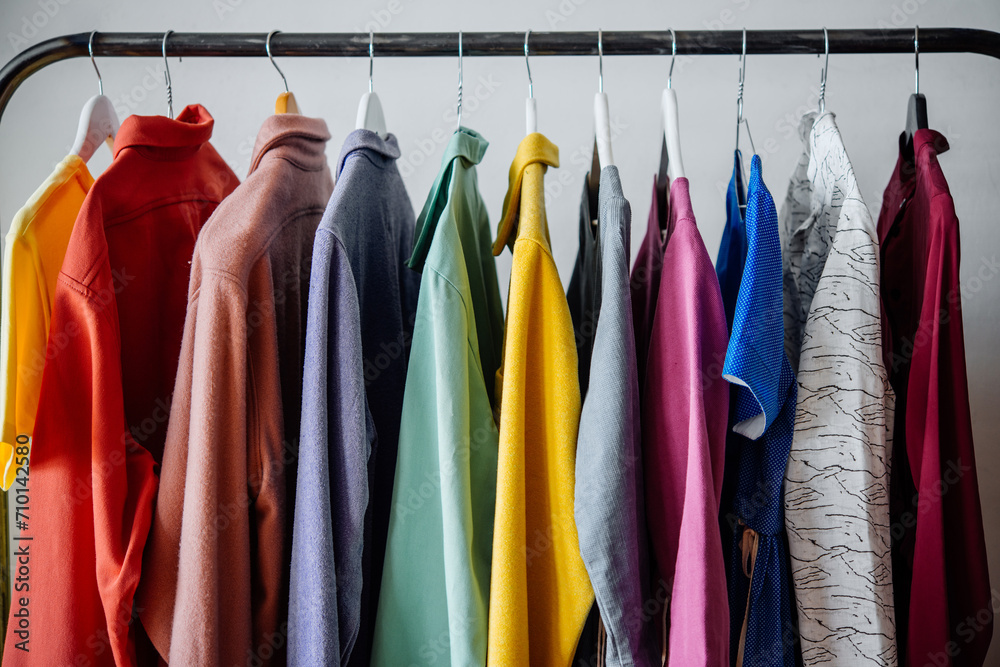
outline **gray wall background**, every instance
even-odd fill
[[[740,0],[674,2],[578,0],[506,0],[497,3],[450,0],[367,0],[352,2],[237,0],[173,0],[169,2],[110,0],[0,0],[0,62],[36,43],[61,34],[88,31],[411,31],[703,29],[821,28],[972,27],[1000,30],[1000,3],[996,0],[841,0],[837,2]],[[1000,62],[982,56],[925,54],[921,59],[921,91],[927,95],[931,126],[946,135],[952,149],[941,157],[962,224],[964,321],[980,485],[996,600],[1000,589],[1000,412],[997,408],[1000,352],[996,334],[1000,323],[1000,135]],[[82,103],[97,91],[97,81],[87,59],[76,59],[43,69],[16,92],[0,124],[0,230],[5,233],[15,212],[71,148]],[[832,55],[830,59],[826,107],[835,112],[867,201],[876,216],[895,160],[908,97],[913,87],[912,55]],[[597,57],[534,57],[531,62],[541,130],[560,147],[562,168],[549,171],[546,201],[555,258],[564,283],[568,281],[577,250],[577,209],[593,136],[592,100],[597,88]],[[678,57],[672,82],[679,98],[684,159],[700,230],[714,258],[724,222],[724,193],[732,168],[737,70],[736,57]],[[374,80],[391,130],[398,136],[403,154],[400,165],[415,208],[419,210],[436,173],[444,144],[454,125],[456,62],[451,58],[376,59]],[[256,134],[281,89],[281,80],[265,59],[170,59],[176,111],[189,103],[203,103],[217,120],[212,142],[240,176],[246,175]],[[659,150],[659,97],[666,83],[670,57],[605,57],[604,80],[614,126],[613,149],[633,211],[633,254],[644,233]],[[765,182],[780,203],[801,148],[796,129],[801,114],[817,105],[820,63],[814,56],[749,56],[744,107],[764,169]],[[525,67],[522,58],[465,58],[464,124],[481,132],[492,143],[480,168],[480,184],[494,222],[500,215],[510,161],[524,132]],[[325,118],[333,136],[327,154],[334,162],[343,138],[353,127],[359,98],[367,89],[367,59],[278,59],[304,112]],[[99,59],[106,94],[115,102],[120,114],[165,114],[162,59]],[[104,148],[89,163],[95,176],[105,168],[111,156]],[[498,260],[504,294],[509,274],[510,254]],[[990,664],[1000,664],[1000,639],[995,641]]]

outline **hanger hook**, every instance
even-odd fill
[[[373,42],[374,38],[373,35],[373,31],[370,31],[369,50],[369,92],[372,93],[373,91],[373,65],[374,59]]]
[[[914,43],[915,65],[915,94],[919,94],[919,26],[915,25],[914,32]]]
[[[88,42],[88,51],[90,59],[98,78],[99,88],[99,94],[104,95],[103,86],[103,80],[95,60],[93,50],[93,45],[94,37],[97,32],[96,30],[91,32]]]
[[[744,118],[742,122],[746,127],[748,137],[753,153],[756,154],[755,146],[753,141],[748,119]]]
[[[458,87],[457,110],[457,129],[461,129],[462,108],[463,88],[463,58],[462,31],[460,30],[458,34]]]
[[[819,96],[819,113],[825,113],[825,94],[827,81],[829,57],[829,45],[828,32],[826,27],[823,28],[824,39],[825,59],[824,64],[821,70],[821,76]]]
[[[599,63],[599,92],[603,94],[603,43],[602,30],[598,29],[598,41]]]
[[[669,29],[671,37],[671,61],[668,76],[667,88],[670,89],[672,86],[672,75],[674,68],[677,50],[677,44],[676,35],[673,28]]]
[[[746,28],[744,27],[742,33],[742,50],[740,60],[738,87],[738,115],[736,133],[736,150],[739,151],[739,139],[740,125],[743,121],[743,96],[745,76],[746,48],[747,44],[746,35]]]
[[[168,37],[173,31],[168,29],[164,34],[162,42],[162,54],[165,68],[164,73],[164,78],[167,91],[167,118],[174,119],[172,100],[172,85],[167,56],[166,46]]]
[[[525,58],[528,77],[529,85],[529,98],[533,98],[533,85],[530,67],[529,56],[529,46],[528,41],[531,30],[530,29],[525,32],[524,48]]]
[[[265,46],[267,55],[271,64],[272,64],[281,77],[284,85],[285,91],[287,94],[289,90],[286,77],[276,63],[271,52],[271,40],[274,34],[276,34],[281,31],[274,30],[268,33]]]

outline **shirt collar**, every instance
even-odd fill
[[[526,167],[531,164],[542,163],[544,172],[545,165],[559,167],[558,148],[542,134],[536,132],[527,135],[521,142],[509,171],[509,187],[504,200],[502,217],[498,229],[498,234],[493,246],[493,255],[499,255],[506,244],[512,247],[517,236],[514,232],[517,226],[520,204],[522,178]]]
[[[345,140],[337,163],[336,176],[339,178],[347,158],[353,152],[365,150],[377,166],[384,167],[401,156],[396,137],[390,133],[384,139],[376,133],[366,129],[357,129],[350,133]]]
[[[899,135],[899,157],[897,165],[899,180],[904,183],[912,180],[916,171],[915,165],[925,166],[931,158],[947,151],[950,147],[945,137],[937,131],[928,129],[919,129],[913,134],[912,151],[907,150],[907,141],[905,131]]]
[[[454,168],[454,162],[459,157],[463,158],[463,167],[469,168],[479,163],[485,154],[488,143],[479,133],[461,126],[452,136],[444,152],[441,169],[431,189],[424,206],[417,219],[414,245],[412,254],[406,265],[421,273],[432,242],[437,223],[442,211],[448,203],[447,196],[441,196],[442,189],[450,183]]]
[[[326,166],[325,146],[330,137],[325,121],[296,114],[286,113],[272,115],[265,120],[257,136],[249,173],[253,173],[265,156],[285,159],[308,171],[318,171]]]
[[[914,151],[917,161],[923,164],[932,157],[946,152],[950,147],[946,139],[940,132],[929,129],[920,129],[915,132],[913,140]]]
[[[489,142],[475,131],[461,126],[452,136],[445,149],[442,161],[442,165],[449,163],[457,157],[461,157],[473,164],[479,164],[485,155]]]
[[[156,152],[158,157],[168,159],[182,159],[188,156],[210,140],[215,120],[202,105],[195,104],[185,107],[174,120],[163,116],[147,116],[131,115],[124,120],[116,136],[114,144],[114,154],[116,158],[121,151],[127,148],[150,149]]]

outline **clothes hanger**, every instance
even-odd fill
[[[611,130],[608,97],[603,88],[603,41],[602,30],[598,30],[599,76],[599,90],[594,99],[595,143],[595,158],[599,160],[598,167],[614,166],[611,142]],[[598,169],[598,179],[600,169]]]
[[[919,26],[915,26],[914,33],[915,79],[915,93],[910,96],[908,104],[906,122],[904,133],[904,153],[910,157],[913,153],[913,136],[918,129],[928,129],[928,116],[925,96],[919,92]]]
[[[525,32],[524,49],[525,59],[528,77],[529,87],[529,95],[526,101],[526,134],[537,133],[537,107],[536,102],[533,96],[533,86],[530,68],[529,55],[529,48],[528,41],[531,30],[530,29]]]
[[[677,47],[676,35],[672,27],[670,30],[672,46],[671,53],[671,62],[668,77],[667,86],[661,97],[661,112],[663,123],[663,144],[665,153],[667,157],[665,165],[661,161],[661,171],[664,166],[671,181],[685,176],[681,154],[677,96],[672,87],[672,74],[675,62]]]
[[[461,29],[458,34],[458,84],[457,107],[457,124],[456,131],[460,131],[461,129],[462,106],[463,86],[463,64],[462,33]]]
[[[751,144],[753,154],[757,154],[752,137],[748,120],[743,118],[743,96],[745,77],[746,47],[746,30],[744,26],[742,36],[742,52],[740,58],[740,62],[738,86],[738,115],[736,127],[736,153],[742,161],[742,156],[739,152],[739,141],[740,125],[745,124],[747,128],[747,135]],[[745,200],[738,205],[741,210],[745,210],[748,206]],[[745,173],[745,168],[741,163],[741,170]]]
[[[273,58],[271,51],[271,38],[280,31],[274,30],[269,32],[266,39],[265,48],[269,60],[281,77],[283,82],[285,91],[278,96],[275,103],[275,114],[282,114],[286,113],[299,114],[300,112],[295,96],[289,90],[286,78],[282,71],[277,65]]]
[[[369,91],[362,96],[359,105],[356,123],[356,128],[369,130],[377,134],[384,140],[387,136],[386,123],[382,107],[379,98],[373,90],[373,32],[370,30],[369,55]]]
[[[88,52],[98,78],[99,88],[99,94],[91,98],[84,106],[80,116],[76,137],[70,152],[80,157],[84,162],[88,162],[101,143],[106,143],[112,148],[120,123],[111,100],[103,94],[103,80],[93,55],[93,40],[97,31],[92,31],[88,43]]]
[[[825,111],[825,93],[828,73],[829,53],[829,42],[827,28],[823,27],[824,39],[825,59],[823,68],[821,70],[821,78],[819,92],[818,112],[822,115]]]
[[[164,34],[162,42],[162,54],[165,68],[164,75],[167,97],[167,118],[174,119],[172,100],[172,85],[167,58],[166,47],[168,37],[173,31],[168,29]]]

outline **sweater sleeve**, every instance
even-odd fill
[[[2,304],[4,321],[0,329],[0,378],[2,383],[0,404],[4,410],[2,440],[0,444],[0,468],[3,472],[0,488],[9,490],[20,466],[15,451],[18,436],[32,436],[37,409],[48,334],[49,314],[43,306],[44,282],[32,257],[31,250],[20,237],[9,241],[4,255]]]
[[[173,664],[232,664],[246,659],[246,649],[253,646],[253,615],[261,613],[248,584],[262,575],[251,563],[250,535],[252,514],[271,502],[265,488],[266,480],[253,476],[247,450],[268,439],[268,433],[248,433],[248,370],[247,357],[249,317],[242,288],[230,278],[211,276],[203,282],[196,307],[189,306],[188,319],[195,318],[182,343],[182,364],[191,364],[190,387],[176,386],[175,399],[187,407],[178,421],[170,420],[167,446],[186,450],[186,457],[169,472],[184,480],[180,493],[161,499],[174,504],[182,516],[169,660]]]
[[[314,244],[307,325],[301,428],[292,547],[289,611],[289,665],[346,664],[359,630],[365,517],[368,500],[368,459],[373,447],[374,429],[366,402],[361,343],[359,301],[348,258],[341,243],[329,232],[320,228]]]
[[[135,664],[134,644],[129,635],[132,608],[157,485],[152,455],[135,443],[127,430],[122,396],[120,352],[116,327],[117,313],[106,269],[101,268],[91,288],[60,276],[56,294],[47,363],[44,368],[27,489],[29,501],[21,543],[27,569],[11,613],[14,620],[23,608],[30,619],[28,628],[13,622],[8,628],[5,665],[66,665],[84,656],[92,665]],[[26,651],[14,647],[24,640]]]
[[[192,286],[171,409],[154,525],[144,563],[146,572],[139,605],[143,623],[158,651],[173,664],[229,664],[244,660],[252,638],[250,518],[256,508],[250,506],[247,433],[247,329],[246,298],[241,286],[230,278],[210,275],[202,280],[197,254],[192,272]]]

